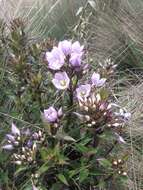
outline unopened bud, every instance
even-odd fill
[[[123,176],[127,176],[127,172],[123,172],[122,174]]]
[[[15,164],[20,165],[22,164],[22,161],[18,160],[20,161],[14,161]]]
[[[113,165],[118,165],[117,161],[113,161]]]
[[[56,123],[54,123],[54,128],[58,128],[58,124]]]
[[[23,160],[26,159],[25,155],[21,155],[21,159]]]
[[[118,159],[118,163],[121,163],[123,161],[120,159]]]
[[[89,117],[91,116],[85,115],[85,117],[86,121],[90,121],[91,118]]]
[[[22,152],[25,152],[25,148],[23,146],[22,148]]]
[[[112,126],[116,127],[120,126],[120,123],[116,123],[112,124]]]
[[[36,178],[40,177],[39,176],[37,173],[33,176]]]
[[[27,158],[27,160],[28,162],[32,162],[33,158],[32,160],[32,157],[31,157]]]
[[[18,140],[17,142],[16,140],[14,143],[15,146],[18,146],[19,144]]]
[[[32,149],[35,150],[36,150],[37,146],[36,143],[34,143]]]
[[[43,136],[42,135],[42,132],[40,130],[38,133],[39,137]]]
[[[84,106],[83,109],[88,112],[89,108],[86,106]]]
[[[94,125],[97,123],[94,121],[93,120],[91,124]]]

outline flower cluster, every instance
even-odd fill
[[[99,64],[101,68],[102,69],[100,69],[103,74],[106,75],[112,75],[114,72],[117,66],[117,64],[113,64],[115,63],[110,59],[112,58],[109,58],[105,59],[105,61],[103,63],[99,62]]]
[[[126,121],[130,118],[131,114],[127,112],[121,112],[121,108],[118,113],[117,110],[114,109],[114,104],[108,102],[108,100],[102,99],[102,94],[99,93],[95,95],[95,93],[93,92],[89,92],[89,87],[88,89],[87,85],[83,85],[85,86],[82,86],[80,88],[82,91],[85,90],[84,97],[84,99],[82,95],[78,98],[79,102],[79,106],[81,111],[81,115],[76,113],[89,127],[93,127],[98,128],[102,126],[102,129],[105,125],[108,127],[118,127],[120,126]],[[84,87],[84,89],[82,88]],[[82,94],[83,96],[83,93]]]
[[[123,170],[126,170],[124,168],[125,166],[124,165],[125,163],[123,159],[115,159],[117,160],[113,160],[112,165],[112,166],[116,172],[120,175],[125,176],[127,176],[127,172]]]
[[[4,150],[12,151],[13,153],[12,157],[13,163],[20,165],[26,163],[30,163],[34,162],[38,146],[38,145],[43,143],[45,139],[45,137],[44,133],[40,130],[37,132],[33,132],[32,134],[29,129],[25,129],[19,130],[15,124],[13,122],[11,128],[11,133],[6,135],[6,137],[7,145],[6,143],[3,147]]]
[[[104,83],[105,85],[106,80],[105,78],[101,78],[100,75],[100,74],[94,72],[92,76],[91,77],[91,82],[88,82],[90,83],[84,85],[80,85],[76,90],[76,95],[78,100],[84,100],[89,97],[90,94],[93,88],[103,87]]]
[[[52,82],[53,84],[57,89],[62,90],[69,88],[70,81],[71,77],[69,75],[74,72],[78,72],[87,68],[87,65],[82,64],[83,52],[83,50],[84,46],[81,46],[79,42],[77,41],[73,43],[70,41],[65,40],[60,42],[59,41],[58,47],[53,47],[52,51],[46,53],[46,59],[48,62],[48,66],[51,71],[55,73]]]
[[[98,131],[102,132],[105,127],[109,127],[115,129],[122,126],[125,122],[129,120],[131,116],[131,114],[127,112],[126,111],[125,109],[121,109],[118,105],[115,104],[110,102],[108,96],[104,98],[103,90],[102,90],[106,81],[106,78],[101,78],[100,74],[96,73],[93,73],[92,77],[91,75],[91,80],[87,84],[81,85],[76,89],[76,95],[78,102],[80,110],[80,112],[75,112],[75,113],[80,119],[84,123],[89,127],[95,128],[98,133]],[[124,143],[124,139],[117,133],[114,134],[117,138],[118,142]]]

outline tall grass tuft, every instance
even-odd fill
[[[47,38],[47,36],[49,36],[53,38],[58,38],[56,39],[62,38],[69,29],[76,21],[77,20],[76,13],[79,7],[83,5],[85,1],[85,0],[76,1],[76,0],[71,1],[67,0],[31,0],[33,1],[27,0],[7,0],[9,1],[2,0],[1,5],[3,7],[1,11],[0,12],[1,17],[2,17],[9,23],[11,19],[13,19],[18,17],[22,17],[28,22],[28,26],[27,30],[32,34],[30,35],[41,38]]]
[[[89,25],[90,32],[90,36],[88,36],[89,46],[95,57],[95,60],[101,60],[108,57],[112,57],[116,63],[123,63],[120,65],[127,67],[142,67],[143,65],[142,60],[143,62],[143,38],[142,34],[143,30],[142,25],[143,11],[142,13],[143,3],[141,0],[136,1],[132,0],[96,0],[96,9],[93,16],[91,18]]]

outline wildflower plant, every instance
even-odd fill
[[[124,126],[130,118],[130,113],[116,105],[107,85],[110,78],[111,70],[116,68],[112,65],[110,67],[100,66],[98,72],[93,70],[90,64],[86,62],[86,52],[83,45],[81,45],[79,41],[65,40],[58,43],[53,43],[53,47],[32,44],[29,49],[23,50],[19,49],[17,50],[10,48],[13,52],[11,59],[16,64],[10,68],[14,69],[15,74],[20,80],[20,96],[19,94],[20,107],[25,106],[28,111],[22,116],[29,121],[34,123],[30,126],[22,127],[18,124],[12,123],[11,130],[6,136],[2,144],[3,153],[10,155],[9,162],[13,169],[14,175],[8,167],[9,177],[12,176],[13,182],[15,189],[26,189],[30,188],[34,190],[41,189],[57,190],[96,189],[106,188],[113,181],[127,179],[127,170],[125,166],[125,162],[128,156],[126,152],[123,151],[122,155],[118,155],[119,148],[123,148],[125,141],[122,136],[124,131]],[[31,104],[34,109],[35,103],[32,102],[37,102],[36,112],[31,114],[29,110]],[[27,64],[27,59],[31,59],[32,65]],[[21,101],[26,96],[26,102]],[[40,125],[34,124],[35,120]],[[31,103],[25,105],[27,101]],[[23,76],[22,80],[19,75]],[[34,118],[34,113],[37,115]],[[26,185],[21,185],[23,183]]]

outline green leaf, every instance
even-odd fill
[[[64,140],[69,141],[76,142],[74,141],[76,140],[71,137],[66,135],[66,136],[63,137]]]
[[[79,169],[75,169],[77,170],[70,170],[69,173],[68,173],[70,178],[74,177],[73,176],[78,174],[79,173]]]
[[[68,141],[75,142],[76,140],[72,138],[73,137],[67,135],[66,133],[62,132],[63,133],[59,132],[58,132],[56,136],[57,139],[62,140]]]
[[[37,173],[38,175],[39,176],[46,172],[49,168],[49,166],[52,167],[52,164],[48,164],[48,165],[47,167],[47,163],[46,163],[42,165],[39,169]]]
[[[84,169],[80,171],[79,177],[79,181],[82,182],[88,177],[89,173],[88,169]]]
[[[15,174],[15,176],[20,175],[18,174],[24,171],[27,170],[27,166],[23,167],[19,167],[16,171]]]
[[[40,153],[43,160],[47,160],[48,155],[49,157],[50,152],[47,148],[43,147],[40,149]]]
[[[69,185],[64,175],[62,174],[58,174],[57,176],[60,181],[66,185],[69,186]]]
[[[87,153],[88,152],[88,148],[81,144],[76,144],[75,146],[77,150],[83,153]]]
[[[112,165],[110,161],[104,158],[100,158],[102,159],[98,159],[99,162],[101,166],[105,167],[106,168],[110,168]]]

